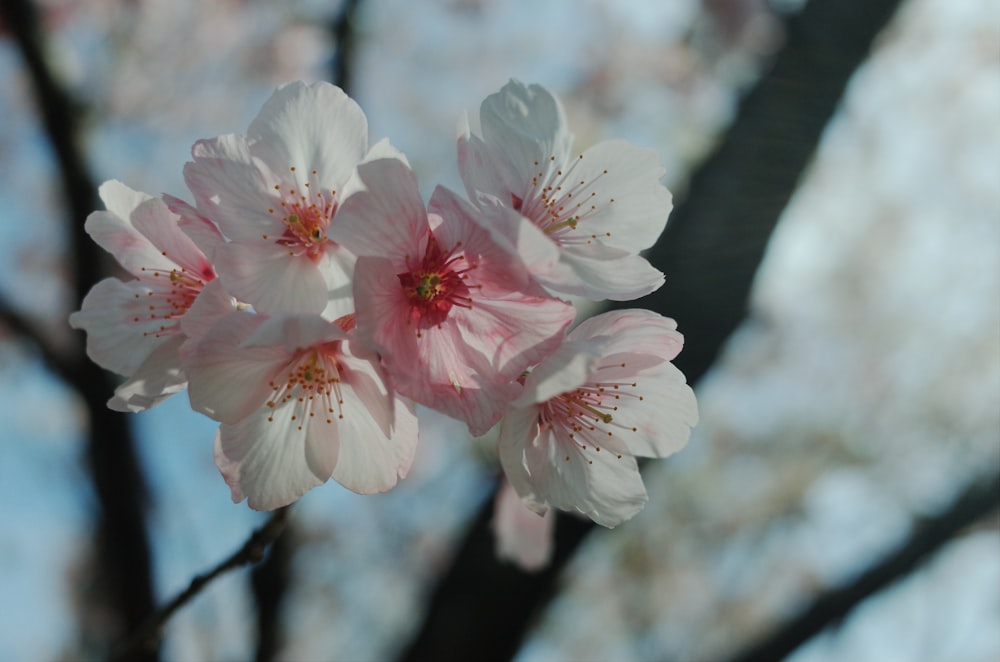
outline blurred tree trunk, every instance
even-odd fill
[[[98,505],[96,535],[98,593],[112,617],[113,627],[106,631],[85,633],[92,643],[107,650],[115,639],[138,627],[153,610],[154,599],[150,568],[151,564],[145,517],[146,489],[129,426],[124,415],[107,409],[106,403],[115,388],[115,379],[87,359],[81,340],[74,355],[65,359],[57,371],[79,394],[85,403],[89,414],[89,428],[86,440],[86,458],[92,477]],[[68,216],[69,255],[74,264],[73,270],[78,302],[102,276],[102,252],[84,232],[84,220],[100,204],[79,143],[78,131],[82,110],[54,77],[45,56],[45,40],[36,7],[28,0],[2,0],[3,17],[20,50],[34,89],[39,115],[56,157]],[[145,659],[157,659],[154,651]]]
[[[685,349],[675,362],[693,384],[711,367],[727,338],[745,317],[750,287],[771,233],[814,152],[822,132],[837,106],[850,76],[867,57],[875,38],[893,15],[899,0],[811,0],[803,11],[786,21],[786,42],[770,69],[740,103],[739,113],[716,152],[695,172],[685,197],[676,208],[660,241],[650,252],[650,260],[666,274],[666,286],[641,300],[619,304],[619,308],[646,307],[676,319],[685,337]],[[454,562],[432,594],[424,624],[400,659],[407,661],[508,660],[517,652],[530,626],[555,592],[559,573],[591,528],[591,523],[560,516],[556,531],[556,551],[550,568],[533,576],[496,561],[490,527],[492,501],[487,502],[474,519]]]

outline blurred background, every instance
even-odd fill
[[[426,196],[439,183],[462,191],[455,162],[456,119],[511,78],[544,84],[562,98],[579,147],[619,137],[660,150],[678,208],[651,259],[666,272],[665,298],[641,302],[676,318],[688,341],[679,364],[697,384],[702,419],[685,451],[643,467],[651,502],[636,518],[610,532],[563,520],[556,565],[541,576],[526,575],[470,542],[486,517],[498,472],[490,440],[468,440],[460,423],[423,415],[421,447],[411,475],[390,494],[361,498],[332,483],[312,491],[292,507],[288,528],[263,565],[219,578],[168,623],[159,655],[163,660],[419,660],[411,641],[433,628],[458,641],[482,628],[504,633],[510,654],[482,641],[479,660],[713,660],[783,656],[753,648],[771,635],[791,637],[794,661],[987,661],[1000,659],[1000,540],[996,510],[1000,433],[1000,24],[990,0],[439,0],[34,0],[2,0],[0,16],[0,596],[0,660],[102,659],[143,617],[241,545],[266,516],[234,503],[211,458],[215,423],[192,412],[183,394],[140,416],[110,416],[100,408],[114,386],[81,357],[81,340],[65,322],[94,278],[117,271],[78,235],[96,183],[113,177],[143,191],[189,198],[180,173],[195,139],[244,130],[274,87],[291,79],[326,79],[341,83],[366,111],[373,141],[386,136],[409,156]],[[897,549],[925,562],[897,564],[877,590],[860,581]],[[507,619],[491,612],[505,586],[548,586],[550,590],[515,595]],[[455,593],[446,581],[463,565],[486,568]],[[756,126],[764,137],[791,126],[790,143],[754,141]],[[820,635],[795,618],[818,608]],[[829,64],[844,71],[845,88],[823,73]],[[842,594],[841,612],[820,608]],[[741,202],[758,187],[764,202]],[[504,632],[508,619],[524,632]]]

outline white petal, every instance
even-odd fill
[[[215,256],[215,267],[225,288],[239,299],[252,305],[260,312],[277,314],[292,313],[321,313],[328,304],[328,293],[326,281],[316,264],[306,255],[291,255],[287,248],[277,244],[249,241],[228,243],[217,250]]]
[[[222,425],[216,439],[215,452],[216,464],[231,489],[234,502],[247,498],[250,508],[268,510],[288,505],[313,488],[325,482],[330,476],[316,473],[310,463],[306,449],[306,430],[299,430],[299,422],[290,420],[294,409],[290,406],[259,410],[232,425]],[[331,435],[326,442],[336,445],[336,438]]]
[[[538,422],[541,408],[533,406],[511,408],[504,417],[500,429],[498,440],[498,454],[505,476],[526,507],[537,514],[542,515],[548,511],[548,505],[544,497],[537,488],[537,480],[528,470],[526,462],[527,449],[536,443],[539,433]]]
[[[611,528],[634,516],[646,503],[647,495],[634,457],[596,450],[590,446],[585,449],[558,435],[549,432],[539,435],[539,443],[527,449],[525,463],[540,496],[553,507],[563,510],[580,512],[603,526]]]
[[[280,197],[272,187],[280,181],[264,164],[254,159],[244,137],[233,134],[227,134],[213,139],[197,141],[192,149],[193,161],[184,166],[184,178],[196,201],[199,212],[212,219],[231,240],[259,240],[262,234],[280,236],[284,228],[280,219],[267,210],[280,208]]]
[[[267,101],[248,129],[247,136],[251,152],[269,166],[274,173],[287,173],[291,167],[296,167],[297,183],[300,187],[309,181],[311,171],[317,171],[316,180],[322,189],[340,189],[346,184],[358,162],[364,157],[367,150],[367,121],[360,107],[339,88],[324,82],[305,83],[297,81],[281,86]]]
[[[553,155],[558,163],[563,161],[569,153],[572,141],[560,102],[544,88],[538,85],[526,86],[516,80],[512,80],[497,93],[486,98],[479,109],[484,140],[495,154],[520,172],[528,174],[528,179],[519,178],[522,186],[529,181],[536,162],[544,160],[548,162]]]
[[[645,309],[629,309],[609,312],[594,316],[582,322],[567,335],[568,339],[580,341],[599,339],[601,343],[600,351],[606,356],[621,353],[648,353],[666,361],[674,359],[683,348],[683,336],[676,330],[677,325],[674,320]]]
[[[546,358],[526,377],[522,393],[515,402],[515,406],[525,406],[530,404],[543,403],[560,394],[572,391],[586,383],[599,362],[600,356],[592,352],[588,345],[565,340],[562,345]]]
[[[580,512],[603,526],[613,527],[635,515],[645,504],[647,497],[634,457],[596,450],[592,447],[581,448],[577,443],[555,433],[549,428],[538,431],[537,422],[537,408],[527,408],[508,413],[501,430],[499,446],[501,462],[511,483],[527,506],[538,512],[546,505],[562,510]]]
[[[622,397],[618,402],[619,409],[614,413],[614,420],[625,428],[615,432],[620,442],[624,442],[631,454],[644,457],[665,457],[678,451],[685,446],[690,436],[691,428],[698,423],[698,411],[694,391],[686,384],[684,375],[670,363],[664,362],[640,372],[634,379],[637,386],[634,392],[642,394],[643,400]]]
[[[131,378],[116,389],[114,397],[107,403],[110,409],[125,412],[139,412],[153,407],[172,395],[183,390],[188,383],[180,364],[179,350],[186,338],[182,335],[176,335],[169,338],[155,350],[148,357],[135,371]]]
[[[600,143],[586,150],[573,171],[573,179],[587,182],[587,195],[594,194],[591,198],[597,206],[596,211],[582,215],[577,232],[596,235],[601,243],[636,253],[653,245],[663,231],[672,207],[672,195],[660,181],[666,171],[656,150],[638,146],[619,139]]]
[[[87,356],[103,368],[125,376],[131,376],[156,348],[166,340],[157,334],[163,320],[150,319],[148,307],[152,299],[149,295],[154,291],[139,281],[123,282],[115,278],[109,278],[96,283],[83,300],[81,310],[70,314],[69,321],[71,327],[87,331]]]
[[[609,299],[617,301],[625,301],[632,300],[653,292],[663,285],[664,279],[663,273],[654,268],[643,256],[629,255],[610,260],[593,259],[581,254],[570,247],[564,247],[560,261],[572,269],[573,278],[559,279],[538,277],[541,283],[555,292],[580,296],[594,300]]]
[[[411,408],[398,398],[395,403],[395,420],[392,436],[386,436],[371,413],[357,394],[349,398],[346,393],[341,426],[341,444],[337,467],[333,473],[333,479],[350,490],[363,494],[379,493],[390,489],[407,474],[414,457],[418,435],[417,419]]]
[[[134,190],[121,182],[116,180],[108,180],[99,187],[99,194],[107,210],[123,219],[128,219],[132,211],[141,204],[154,197],[146,193]]]

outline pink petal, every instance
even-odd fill
[[[269,383],[274,376],[292,357],[284,347],[241,347],[242,343],[267,320],[266,316],[236,311],[225,317],[184,356],[184,365],[189,381],[189,392],[192,408],[224,423],[235,424],[263,406],[273,392]]]
[[[358,166],[358,175],[365,189],[355,193],[345,200],[338,211],[335,223],[331,227],[328,237],[359,256],[401,256],[414,253],[427,233],[427,214],[420,195],[415,176],[406,164],[396,159],[380,159]]]
[[[329,296],[328,287],[323,274],[314,262],[306,257],[290,254],[287,248],[277,244],[250,241],[228,243],[215,252],[215,267],[225,288],[239,299],[253,305],[260,312],[277,314],[292,313],[320,313],[327,307]]]

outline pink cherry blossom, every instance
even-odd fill
[[[423,205],[412,170],[398,160],[382,159],[358,167],[359,176],[365,188],[344,202],[333,238],[359,256],[355,272],[354,289],[359,334],[381,354],[402,395],[466,422],[473,435],[484,434],[500,417],[521,388],[514,380],[557,346],[574,315],[571,305],[550,297],[531,280],[519,259],[500,248],[472,218],[477,210],[440,186],[433,194],[428,212]]]
[[[571,153],[572,141],[560,102],[544,88],[512,81],[481,103],[480,118],[482,137],[472,134],[467,117],[460,122],[458,145],[459,168],[470,198],[487,212],[490,231],[504,239],[502,243],[520,254],[536,279],[553,292],[599,299],[628,300],[648,294],[662,285],[664,276],[637,253],[651,246],[663,230],[672,205],[670,192],[659,182],[665,172],[656,151],[615,140],[600,143],[581,153]]]
[[[96,242],[115,257],[135,279],[127,282],[110,277],[96,284],[84,299],[81,309],[68,318],[72,327],[87,331],[87,355],[101,367],[131,378],[118,388],[108,406],[120,411],[139,411],[153,406],[187,385],[178,354],[181,345],[189,338],[187,314],[205,289],[213,306],[203,305],[201,316],[214,314],[212,308],[231,311],[235,302],[214,282],[215,272],[205,255],[181,229],[182,219],[170,211],[163,201],[133,190],[118,181],[107,181],[98,190],[108,210],[94,212],[87,219],[85,229]],[[207,238],[214,228],[203,228]],[[192,219],[188,223],[196,227],[199,221]]]
[[[237,297],[265,313],[325,313],[330,320],[352,311],[350,280],[355,258],[330,238],[329,233],[342,200],[347,195],[354,168],[368,153],[367,121],[360,107],[340,89],[328,83],[292,83],[279,88],[265,104],[244,135],[231,134],[197,142],[192,149],[193,160],[184,167],[185,179],[194,196],[199,213],[215,221],[229,240],[211,255],[223,284]],[[395,152],[384,141],[372,149],[377,156]]]
[[[185,355],[192,407],[222,422],[215,444],[215,461],[231,490],[234,503],[246,498],[252,508],[266,510],[286,505],[331,478],[351,490],[365,494],[386,491],[408,472],[417,442],[417,420],[409,405],[397,397],[376,357],[365,352],[354,342],[351,317],[332,323],[317,315],[272,316],[236,311],[224,318]]]
[[[525,378],[524,391],[502,423],[498,445],[503,471],[527,507],[542,514],[550,507],[581,513],[604,526],[613,527],[635,515],[648,500],[635,457],[665,457],[683,448],[698,417],[695,397],[680,371],[669,362],[680,352],[684,340],[672,320],[646,310],[608,312],[587,320],[567,335],[566,342]]]

